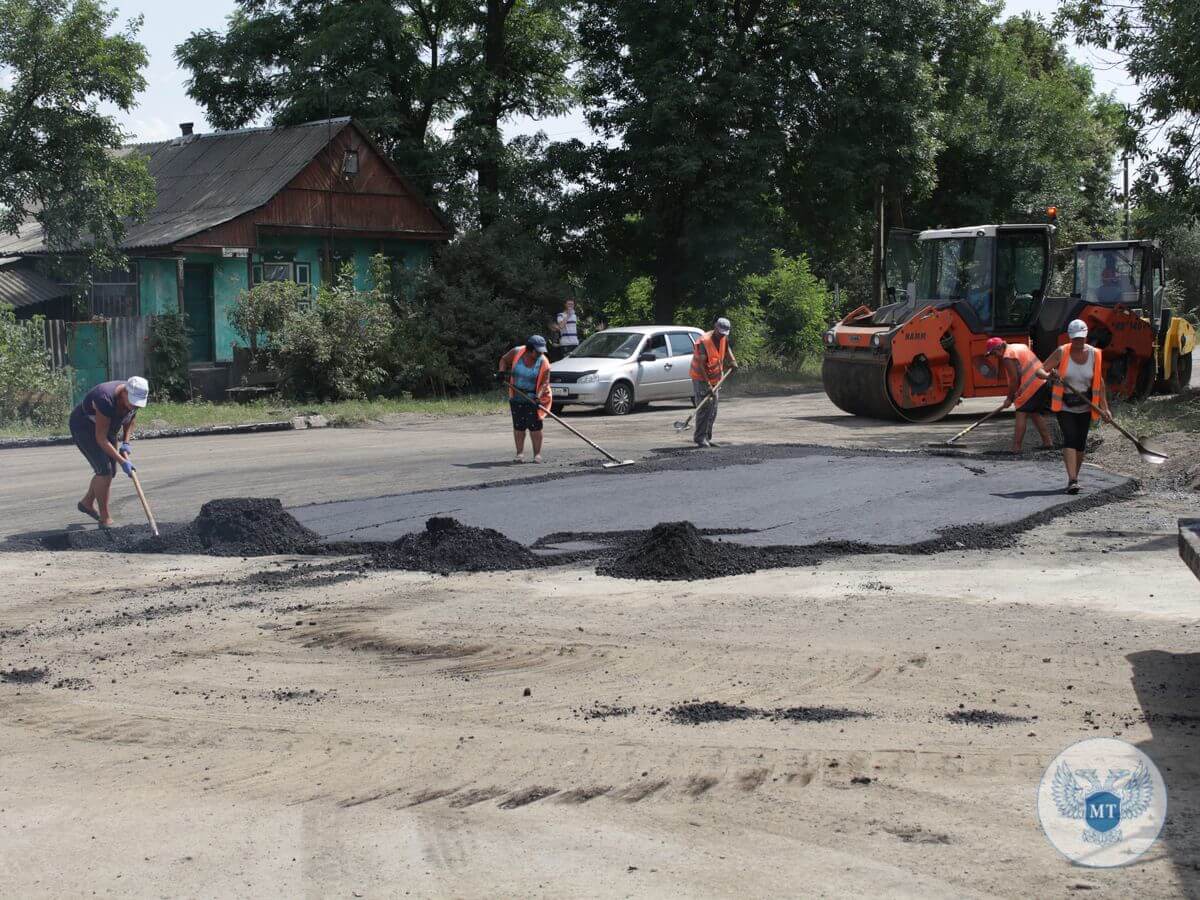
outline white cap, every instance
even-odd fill
[[[128,400],[132,406],[139,408],[144,408],[148,403],[149,385],[147,380],[140,376],[133,376],[125,382]]]
[[[1079,318],[1070,322],[1067,329],[1068,337],[1072,339],[1085,338],[1088,336],[1088,327],[1086,323]]]
[[[731,322],[726,318],[723,317],[716,320],[715,329],[720,335],[728,335],[731,330]]]

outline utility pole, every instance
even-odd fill
[[[1123,157],[1124,172],[1123,176],[1124,188],[1124,211],[1123,240],[1130,240],[1130,199],[1129,168],[1130,158],[1127,152]]]
[[[884,302],[884,272],[886,245],[885,240],[884,214],[885,208],[885,187],[881,178],[877,184],[875,203],[875,217],[873,241],[873,296],[876,307],[882,306]]]

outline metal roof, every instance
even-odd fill
[[[15,308],[27,307],[71,295],[70,287],[57,284],[34,271],[15,267],[0,268],[0,303],[10,304]]]
[[[126,250],[167,246],[262,206],[283,189],[351,120],[348,116],[285,127],[258,128],[178,137],[167,141],[130,145],[119,151],[119,156],[136,153],[146,157],[149,171],[155,181],[157,197],[156,205],[143,222],[130,225],[120,248]],[[19,235],[0,235],[0,256],[46,252],[40,225],[32,221],[23,224]]]

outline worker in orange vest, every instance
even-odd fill
[[[1050,385],[1036,376],[1042,364],[1029,346],[1017,343],[1008,343],[998,337],[991,337],[986,344],[986,354],[998,360],[1007,377],[1009,391],[1002,409],[1016,404],[1016,411],[1012,452],[1017,455],[1021,454],[1028,421],[1031,416],[1042,441],[1041,450],[1053,449],[1053,440],[1043,417],[1050,404]]]
[[[503,356],[499,363],[498,380],[508,385],[515,447],[514,463],[522,463],[526,432],[528,432],[532,446],[534,463],[542,463],[543,421],[552,404],[552,394],[550,386],[550,363],[546,355],[547,345],[545,338],[540,335],[531,335],[523,346],[515,347]]]
[[[716,419],[719,397],[715,387],[721,380],[727,360],[731,371],[739,367],[728,342],[732,324],[727,318],[721,317],[716,319],[712,330],[703,334],[695,343],[690,372],[693,388],[693,400],[698,409],[696,413],[693,439],[698,447],[712,447],[712,430]],[[700,407],[706,397],[711,398]]]
[[[1052,385],[1051,410],[1056,413],[1063,436],[1063,452],[1068,481],[1065,493],[1079,494],[1078,478],[1085,456],[1088,435],[1092,422],[1102,419],[1112,422],[1102,370],[1102,353],[1098,348],[1087,345],[1088,325],[1077,318],[1068,325],[1069,345],[1059,346],[1048,358],[1038,373],[1039,378],[1047,379]]]

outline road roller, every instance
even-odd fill
[[[963,398],[1007,395],[1007,382],[1002,368],[989,361],[984,350],[989,337],[1000,336],[1010,343],[1029,343],[1045,297],[1051,268],[1053,224],[1028,224],[928,230],[917,233],[893,232],[889,237],[885,268],[888,303],[875,310],[860,306],[826,332],[822,379],[827,396],[842,410],[860,416],[922,423],[933,422],[947,415]]]
[[[1166,301],[1167,268],[1158,242],[1149,240],[1082,242],[1074,246],[1074,273],[1072,294],[1066,298],[1047,298],[1034,328],[1034,349],[1043,360],[1056,346],[1067,343],[1066,325],[1073,319],[1083,319],[1089,326],[1088,342],[1103,351],[1106,384],[1111,395],[1141,400],[1153,391],[1175,394],[1188,389],[1192,373],[1192,354],[1195,344],[1195,327],[1188,320],[1174,314]]]

